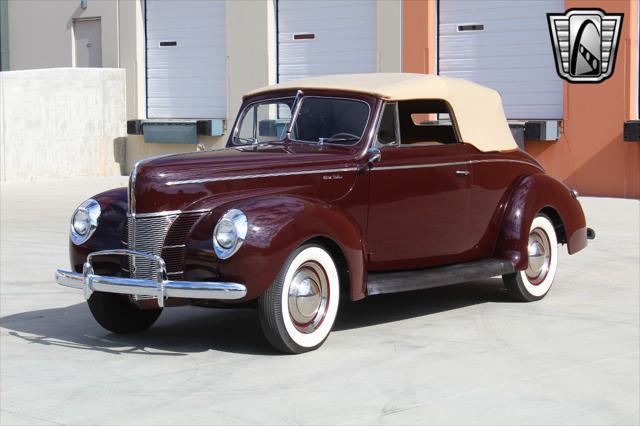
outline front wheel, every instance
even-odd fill
[[[298,248],[291,254],[277,278],[270,287],[259,299],[259,316],[262,329],[269,343],[280,351],[288,353],[301,353],[313,350],[321,346],[328,336],[333,326],[337,313],[340,296],[339,277],[335,263],[330,254],[321,246],[314,244],[307,244]]]
[[[150,328],[162,312],[162,308],[150,309],[142,309],[130,302],[127,296],[119,294],[99,292],[94,292],[88,300],[89,307],[96,321],[104,328],[116,334],[126,334],[140,332]]]
[[[518,300],[528,302],[542,299],[550,289],[556,273],[558,257],[558,245],[557,238],[553,224],[547,216],[539,214],[534,219],[531,225],[528,242],[528,266],[525,270],[502,276],[507,289],[511,296]]]

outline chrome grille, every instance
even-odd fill
[[[161,256],[165,238],[169,229],[178,216],[178,214],[170,214],[170,215],[143,217],[129,216],[127,225],[128,241],[129,248],[135,250],[159,256]],[[157,278],[157,265],[152,261],[144,258],[129,256],[129,266],[130,276],[134,278]]]

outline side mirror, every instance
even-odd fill
[[[381,159],[381,153],[379,148],[375,147],[372,147],[367,150],[368,155],[368,163],[371,165]]]

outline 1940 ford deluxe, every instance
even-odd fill
[[[595,233],[587,227],[576,193],[548,175],[532,157],[517,148],[508,126],[498,92],[464,80],[413,74],[361,74],[311,78],[263,88],[246,95],[225,149],[167,156],[140,161],[131,173],[129,186],[101,193],[81,204],[72,216],[70,231],[71,271],[57,270],[56,281],[62,285],[82,289],[94,318],[105,328],[116,333],[142,332],[153,324],[164,307],[188,304],[203,306],[257,306],[263,331],[274,348],[296,354],[318,348],[328,336],[335,321],[341,294],[355,301],[371,295],[429,288],[501,275],[508,290],[519,301],[535,301],[547,295],[556,274],[559,244],[566,244],[571,255],[584,248]]]

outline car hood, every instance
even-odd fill
[[[345,147],[308,145],[303,146],[279,145],[240,148],[227,148],[219,150],[169,155],[140,161],[135,167],[130,182],[130,202],[132,211],[138,214],[191,209],[203,199],[226,194],[260,189],[272,192],[302,192],[308,195],[315,195],[313,190],[319,181],[313,175],[322,180],[324,174],[353,171],[357,166],[356,151]],[[329,198],[339,198],[352,186],[356,173],[343,173],[338,185],[333,185]]]

